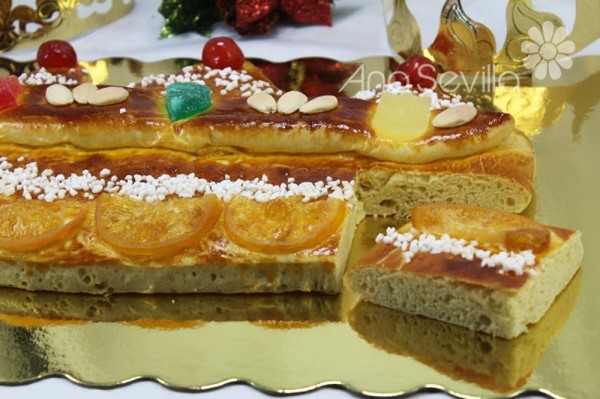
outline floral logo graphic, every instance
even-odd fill
[[[539,79],[544,79],[548,74],[554,80],[560,79],[561,74],[561,68],[566,69],[570,69],[573,64],[573,60],[568,56],[575,51],[575,46],[573,42],[569,40],[565,40],[567,33],[566,28],[561,26],[555,29],[554,23],[546,20],[542,25],[542,30],[536,27],[530,28],[528,32],[529,40],[522,41],[521,49],[527,56],[524,61],[525,67],[534,71],[534,76]]]

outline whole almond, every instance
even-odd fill
[[[253,109],[259,112],[264,113],[272,113],[276,112],[277,108],[277,104],[275,99],[269,94],[264,92],[258,92],[250,96],[247,100],[247,104]]]
[[[125,89],[121,87],[113,86],[109,86],[95,91],[89,95],[88,99],[88,103],[92,105],[103,106],[111,105],[120,103],[126,100],[129,96],[129,92]]]
[[[300,112],[306,114],[313,114],[327,112],[332,110],[336,108],[338,104],[337,96],[329,95],[323,95],[315,98],[309,101],[300,107]]]
[[[459,105],[445,110],[438,114],[432,121],[432,125],[437,128],[449,128],[461,126],[470,122],[477,116],[477,109],[471,105],[463,104],[465,105]]]
[[[282,95],[277,102],[277,112],[284,114],[290,114],[298,111],[301,106],[305,104],[308,100],[306,95],[298,91],[289,91]]]
[[[65,106],[73,103],[73,96],[70,89],[64,85],[58,84],[53,84],[47,88],[45,94],[47,102],[55,106]]]
[[[74,100],[79,104],[88,104],[88,99],[90,95],[99,89],[92,83],[82,83],[74,88],[72,92]]]

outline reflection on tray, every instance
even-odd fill
[[[170,329],[196,327],[211,321],[250,321],[262,326],[278,328],[304,327],[329,322],[341,321],[341,302],[339,296],[298,294],[262,295],[222,295],[218,294],[162,295],[115,295],[107,297],[100,296],[35,292],[3,288],[0,292],[0,321],[11,326],[28,328],[101,322],[110,322],[123,323],[140,327]]]
[[[524,386],[551,340],[567,319],[576,301],[583,273],[579,271],[542,319],[530,328],[528,332],[512,340],[498,338],[439,321],[397,311],[362,301],[355,306],[349,315],[350,324],[367,342],[390,353],[409,356],[450,377],[467,381],[497,392],[508,392]]]

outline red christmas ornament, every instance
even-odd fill
[[[263,33],[269,30],[278,20],[279,16],[276,11],[277,7],[277,0],[236,0],[236,17],[235,28],[240,34],[255,33]]]
[[[280,0],[280,9],[291,18],[295,23],[306,24],[332,25],[332,20],[331,9],[329,0]]]
[[[216,0],[216,4],[223,17],[224,21],[235,28],[240,34],[244,35],[252,33],[265,33],[278,22],[281,16],[288,16],[293,22],[301,24],[309,24],[332,25],[331,9],[329,0]]]

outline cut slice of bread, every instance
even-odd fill
[[[446,223],[450,237],[433,237],[424,224],[418,231],[410,223],[398,231],[390,229],[378,238],[379,243],[345,275],[350,287],[368,301],[405,312],[422,315],[505,338],[513,338],[527,330],[527,326],[539,320],[578,270],[583,254],[581,232],[536,224],[537,228],[546,228],[551,238],[548,246],[538,247],[535,253],[531,251],[519,252],[527,241],[532,222],[522,223],[523,217],[491,209],[453,205],[429,205],[429,209],[443,219],[444,212],[454,215],[459,208],[467,226],[486,226],[490,220],[497,220],[491,228],[498,229],[505,225],[513,237],[521,230],[525,239],[518,243],[518,250],[509,242],[502,241],[507,235],[490,235],[499,238],[494,242],[448,241],[462,237],[453,237],[453,231],[461,231],[454,224],[454,218]],[[415,237],[412,241],[408,233]]]

